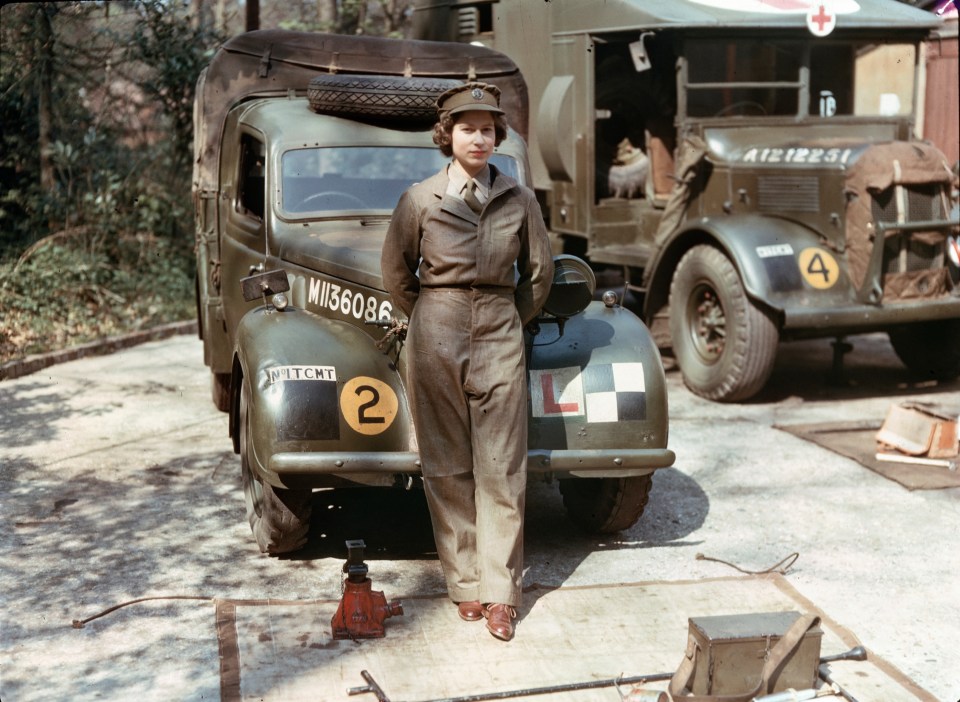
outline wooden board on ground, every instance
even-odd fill
[[[873,471],[911,490],[924,489],[940,489],[960,486],[960,471],[939,467],[886,462],[878,460],[876,435],[881,426],[878,422],[854,421],[788,425],[774,425],[776,429],[782,430],[854,460]]]

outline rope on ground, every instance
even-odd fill
[[[124,607],[148,601],[167,600],[190,600],[211,602],[214,598],[209,597],[189,596],[155,596],[136,599],[115,605],[97,614],[82,620],[73,620],[72,627],[76,629],[82,629],[88,623],[104,616]]]
[[[799,557],[799,552],[794,552],[772,566],[766,569],[757,571],[746,570],[734,564],[724,560],[707,556],[701,553],[696,553],[696,560],[705,560],[720,563],[731,567],[742,573],[750,575],[761,575],[776,572],[785,576]]]

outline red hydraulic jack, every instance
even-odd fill
[[[347,639],[380,638],[385,637],[384,620],[390,617],[403,615],[402,603],[398,600],[393,600],[388,603],[382,591],[371,591],[372,581],[366,577],[369,568],[363,561],[363,553],[366,543],[362,540],[347,540],[348,559],[342,568],[347,577],[343,584],[343,594],[338,608],[331,621],[333,639]]]

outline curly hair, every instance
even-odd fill
[[[444,113],[440,117],[438,122],[434,125],[433,136],[433,142],[437,145],[444,156],[449,157],[453,156],[452,145],[452,130],[457,121],[457,117],[465,113],[454,115]],[[502,141],[507,137],[508,124],[504,115],[493,113],[495,133],[495,146],[499,146]]]

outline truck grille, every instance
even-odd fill
[[[930,221],[944,218],[945,214],[943,210],[940,189],[936,184],[904,186],[906,210],[904,222]],[[873,194],[872,207],[874,221],[888,223],[898,223],[898,198],[896,194],[897,188],[893,187]]]
[[[953,286],[946,263],[944,236],[942,229],[934,226],[932,231],[917,231],[894,234],[874,243],[882,248],[881,276],[884,300],[927,299],[947,294]],[[878,193],[872,193],[871,208],[875,224],[912,224],[945,220],[946,203],[938,184],[895,186]]]
[[[818,213],[819,209],[819,178],[807,176],[759,176],[758,181],[758,206],[761,211],[778,212],[786,211],[791,212]]]
[[[872,213],[875,222],[893,224],[900,222],[906,223],[942,220],[946,216],[939,186],[935,184],[902,186],[903,197],[897,195],[898,187],[891,187],[879,193],[874,193],[872,199]],[[901,235],[888,237],[884,242],[883,273],[902,273],[940,268],[944,265],[942,241],[926,239],[920,236]],[[905,210],[901,219],[901,207]]]
[[[915,239],[908,239],[898,236],[894,236],[887,239],[884,244],[883,267],[883,273],[908,272],[926,270],[943,265],[943,243],[931,245]]]

